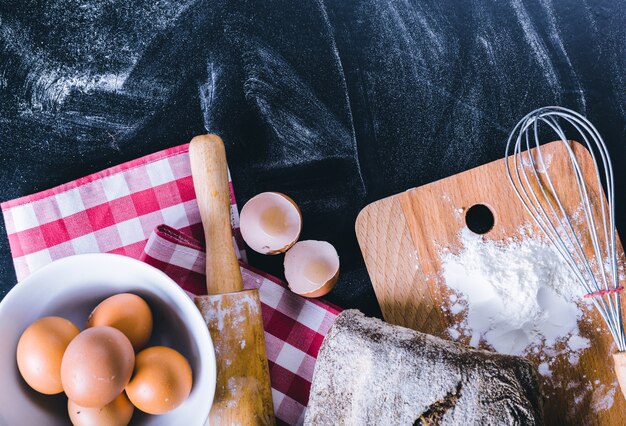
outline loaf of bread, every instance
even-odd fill
[[[339,315],[323,343],[316,363],[310,397],[304,424],[314,426],[335,425],[543,425],[540,391],[535,368],[524,358],[477,350],[399,326],[394,326],[374,318],[369,318],[355,310],[348,310]]]

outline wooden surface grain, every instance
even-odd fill
[[[385,319],[390,322],[449,339],[447,329],[462,320],[464,313],[452,315],[448,307],[450,291],[442,278],[440,254],[445,248],[457,253],[461,248],[459,233],[465,226],[465,211],[475,204],[487,205],[494,214],[495,222],[493,228],[484,235],[485,239],[500,241],[511,238],[523,239],[530,229],[539,236],[532,220],[513,191],[507,178],[504,160],[499,160],[448,178],[372,203],[361,212],[356,223],[356,234]],[[572,365],[564,355],[551,360],[552,377],[541,376],[545,401],[546,425],[623,425],[626,417],[626,402],[617,386],[612,357],[615,347],[607,328],[597,312],[583,308],[584,316],[579,322],[580,334],[591,341],[591,347],[583,351],[577,364]],[[576,187],[570,185],[571,170],[566,161],[563,146],[557,142],[543,146],[543,152],[550,157],[549,172],[551,176],[559,176],[556,189],[563,197],[569,212],[575,210],[580,200],[575,191]],[[590,156],[579,144],[573,144],[576,155],[582,159],[585,180],[595,179]],[[599,399],[611,393],[614,388],[613,405],[606,409],[597,409]],[[542,357],[548,355],[543,351],[526,356],[538,366]],[[469,336],[460,336],[459,341],[469,345]],[[594,190],[590,196],[597,201],[600,194]],[[623,261],[623,252],[619,244],[620,257]]]

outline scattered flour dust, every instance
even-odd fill
[[[595,411],[599,411],[608,409],[612,407],[614,400],[615,393],[618,385],[617,383],[614,383],[612,387],[607,386],[603,384],[597,387],[594,391],[592,395],[592,399],[591,404]]]
[[[460,235],[462,250],[456,254],[446,250],[441,252],[443,276],[447,285],[458,293],[450,301],[450,310],[454,315],[466,310],[466,316],[458,330],[454,328],[448,330],[453,339],[461,334],[472,337],[469,344],[477,348],[480,343],[486,343],[498,352],[514,355],[521,355],[539,352],[539,348],[549,348],[550,354],[567,356],[570,363],[577,364],[580,352],[590,346],[590,341],[579,334],[578,321],[584,313],[577,303],[582,300],[582,290],[568,267],[548,243],[527,235],[522,239],[512,239],[502,242],[489,241],[465,228]],[[539,373],[547,377],[552,376],[548,359],[539,365]]]

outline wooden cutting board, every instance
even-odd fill
[[[408,327],[447,339],[451,339],[447,329],[462,321],[464,313],[453,315],[449,309],[451,293],[441,275],[440,253],[443,247],[457,253],[461,249],[460,232],[466,226],[466,211],[478,203],[487,206],[496,220],[492,228],[483,238],[500,241],[511,238],[522,239],[521,229],[536,226],[511,188],[506,174],[505,163],[502,159],[445,179],[372,203],[363,209],[356,221],[356,233],[385,321]],[[565,357],[556,359],[551,367],[552,377],[539,376],[545,398],[544,410],[547,425],[626,425],[626,403],[616,382],[611,355],[615,350],[612,339],[602,319],[596,312],[585,309],[583,319],[579,321],[580,335],[591,340],[592,347],[582,351],[578,364],[572,365]],[[567,209],[574,209],[580,202],[576,187],[567,182],[573,182],[572,171],[566,158],[565,148],[559,141],[542,146],[550,175],[559,177],[556,187],[557,193],[562,194]],[[573,142],[572,147],[582,165],[583,175],[593,189],[596,177],[590,155],[581,145]],[[540,361],[541,353],[526,356],[537,365]],[[457,340],[469,345],[469,337],[461,335]],[[597,200],[603,194],[593,191],[590,198]],[[614,400],[610,407],[600,409],[611,401],[611,392]],[[623,262],[623,251],[619,243],[620,258]]]

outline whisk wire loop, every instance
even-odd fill
[[[505,163],[509,181],[524,207],[568,266],[606,323],[620,351],[626,351],[626,339],[621,306],[616,235],[615,220],[613,171],[607,147],[597,129],[581,114],[562,107],[553,106],[538,109],[529,113],[518,122],[509,136],[505,154],[512,157]],[[556,184],[560,176],[552,177],[549,172],[549,159],[545,158],[541,148],[540,127],[545,126],[557,136],[564,148],[580,201],[575,211],[568,211],[557,190],[563,183]],[[593,171],[596,175],[595,182],[587,182],[576,152],[571,142],[577,139],[589,152],[593,161]],[[562,123],[576,131],[577,138],[568,138]],[[595,194],[591,193],[588,185],[595,186]],[[603,195],[603,182],[606,188],[606,200]]]

